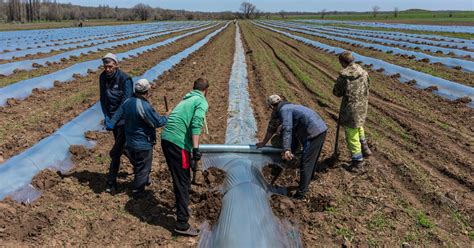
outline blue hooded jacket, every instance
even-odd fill
[[[303,144],[308,140],[316,137],[328,129],[325,123],[317,113],[311,109],[304,106],[288,103],[290,102],[282,102],[278,105],[277,109],[279,117],[282,123],[283,149],[284,151],[291,150],[292,144],[292,138],[294,133],[297,139]]]
[[[163,127],[167,122],[167,117],[158,114],[149,103],[146,99],[139,95],[135,94],[124,102],[117,110],[110,121],[111,126],[115,126],[117,122],[123,119],[125,123],[124,127],[125,131],[126,144],[125,147],[132,150],[150,150],[156,142],[156,128]]]
[[[112,118],[115,112],[125,100],[132,96],[133,92],[133,82],[129,75],[128,75],[119,69],[118,68],[112,77],[107,77],[107,73],[102,72],[99,78],[100,94],[100,99],[101,107],[105,117]],[[123,125],[122,121],[119,125]]]

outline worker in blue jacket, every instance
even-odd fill
[[[270,124],[279,122],[281,124],[282,154],[282,159],[289,162],[295,158],[293,153],[296,146],[295,142],[299,142],[303,147],[300,164],[300,179],[298,189],[296,193],[293,197],[297,199],[304,199],[315,171],[317,162],[319,158],[325,139],[326,133],[328,128],[325,123],[317,113],[311,109],[301,105],[293,104],[284,100],[278,95],[272,95],[267,98],[267,105],[275,112],[271,115],[273,119],[278,118],[278,120],[270,120]],[[269,141],[273,134],[267,132],[263,141],[256,143],[257,148],[262,147]]]
[[[149,183],[149,177],[151,170],[153,154],[153,147],[156,143],[156,128],[163,127],[167,122],[169,112],[164,115],[159,115],[145,98],[151,86],[148,80],[144,79],[139,79],[135,85],[135,93],[120,106],[109,122],[106,123],[106,129],[113,129],[117,123],[123,120],[124,122],[125,138],[126,142],[125,147],[129,155],[130,160],[134,168],[134,174],[135,176],[133,184],[132,194],[134,198],[139,198],[143,196],[145,188]]]
[[[104,70],[99,76],[100,100],[101,107],[104,115],[104,123],[108,123],[121,104],[133,94],[133,82],[129,75],[128,75],[119,69],[117,56],[111,53],[107,53],[102,59]],[[120,158],[124,151],[125,139],[124,128],[124,124],[123,120],[117,123],[112,131],[114,138],[114,144],[109,153],[111,160],[106,185],[106,192],[113,193],[116,188],[116,181],[120,166]]]

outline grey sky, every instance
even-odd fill
[[[355,11],[368,11],[375,5],[380,6],[382,11],[387,10],[393,10],[394,6],[402,10],[406,9],[415,8],[433,10],[474,10],[474,0],[249,0],[261,10],[274,12],[282,10],[291,11],[305,11],[316,12],[322,9],[344,11],[350,10]],[[180,9],[204,11],[223,11],[227,10],[234,11],[238,10],[242,0],[140,0],[136,1],[124,0],[107,0],[103,1],[91,0],[58,0],[62,3],[71,3],[80,5],[93,6],[104,5],[124,7],[131,7],[138,3],[143,3],[151,5],[153,7],[158,7],[170,9]]]

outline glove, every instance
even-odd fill
[[[193,148],[193,154],[192,158],[194,161],[198,161],[201,160],[202,155],[200,151],[199,153],[199,148]]]
[[[286,161],[291,161],[294,157],[294,155],[290,152],[292,151],[285,151],[282,155],[282,159]]]

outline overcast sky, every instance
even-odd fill
[[[316,12],[322,9],[344,11],[352,10],[353,11],[366,11],[370,10],[372,6],[380,6],[382,11],[387,10],[393,10],[394,6],[402,10],[413,8],[433,10],[474,10],[474,0],[250,0],[248,1],[256,5],[259,10],[276,12],[281,10],[292,11],[301,11]],[[69,3],[88,6],[108,5],[112,7],[118,6],[121,7],[131,7],[138,3],[144,3],[154,7],[158,7],[170,9],[181,9],[203,11],[237,11],[242,1],[243,0],[140,0],[136,1],[124,0],[57,0],[61,3]]]

